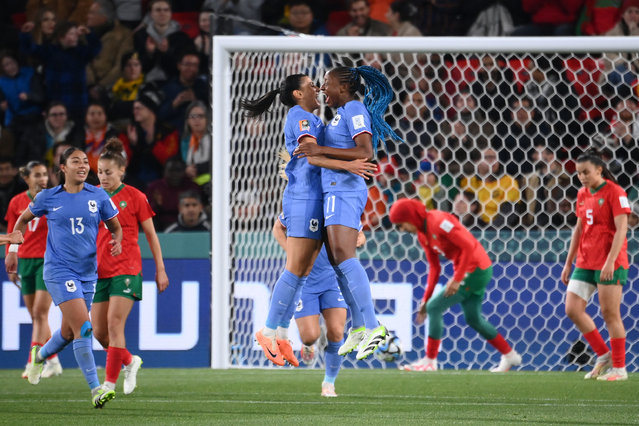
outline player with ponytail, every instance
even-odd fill
[[[597,149],[590,149],[577,158],[576,165],[578,177],[583,186],[578,192],[576,210],[577,222],[574,228],[561,278],[562,282],[567,285],[566,306],[566,313],[582,333],[598,357],[593,370],[586,374],[585,379],[594,379],[610,381],[626,380],[628,376],[625,367],[625,329],[621,317],[620,308],[623,287],[627,280],[629,267],[627,249],[628,216],[631,212],[626,192],[616,183]],[[592,318],[586,311],[586,307],[596,289],[598,292],[602,315],[610,336],[611,351],[601,336]],[[571,268],[576,256],[575,270]]]
[[[134,356],[126,349],[125,330],[126,321],[135,301],[142,300],[142,262],[138,238],[140,226],[145,233],[156,267],[156,281],[158,292],[163,292],[169,285],[159,241],[152,220],[154,214],[145,195],[134,187],[122,183],[127,164],[123,144],[118,138],[112,138],[107,141],[98,161],[98,174],[100,185],[120,211],[119,218],[123,232],[122,244],[123,256],[116,258],[110,255],[110,235],[107,229],[101,227],[98,237],[98,280],[93,301],[92,317],[95,337],[107,351],[106,368],[105,389],[114,390],[120,371],[124,365],[124,379],[123,388],[124,394],[130,394],[136,387],[137,373],[143,361],[138,355]]]
[[[369,280],[355,252],[360,219],[367,200],[367,187],[363,178],[341,171],[322,168],[322,181],[324,204],[324,217],[329,257],[336,270],[341,290],[351,310],[353,324],[346,341],[338,353],[343,356],[358,347],[357,359],[363,359],[371,355],[387,334],[386,328],[377,321],[371,294]],[[327,105],[337,109],[336,115],[326,127],[324,146],[313,144],[303,144],[293,153],[299,158],[312,158],[318,155],[349,161],[359,158],[372,159],[377,150],[378,144],[388,139],[401,140],[384,120],[384,115],[394,93],[386,77],[374,67],[361,66],[356,68],[338,67],[327,72],[321,89],[325,95]],[[365,82],[363,103],[356,99],[357,94],[362,88],[361,80]]]

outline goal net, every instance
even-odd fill
[[[335,65],[372,65],[386,74],[396,93],[385,118],[406,142],[380,146],[376,159],[380,169],[369,185],[369,204],[362,219],[368,242],[358,253],[370,279],[378,317],[400,340],[404,353],[399,362],[412,362],[424,355],[424,325],[413,322],[429,268],[414,236],[400,234],[388,223],[389,204],[401,197],[419,198],[428,208],[454,212],[484,245],[494,263],[494,276],[486,291],[483,313],[522,355],[524,370],[576,370],[593,362],[593,354],[564,311],[565,286],[559,280],[570,238],[579,183],[575,171],[575,157],[589,146],[597,146],[638,212],[639,125],[637,79],[639,55],[624,38],[533,38],[529,39],[377,38],[214,37],[214,144],[212,365],[217,368],[238,367],[271,367],[252,337],[265,322],[271,291],[285,264],[284,254],[269,232],[280,211],[284,181],[278,176],[278,151],[284,147],[283,130],[286,108],[277,102],[269,114],[258,120],[246,118],[239,107],[241,98],[255,98],[275,88],[288,74],[305,73],[320,84],[326,71]],[[459,305],[444,315],[445,331],[438,360],[443,369],[486,369],[499,361],[499,354],[465,323]],[[636,216],[631,217],[628,250],[632,263],[620,310],[627,332],[628,370],[639,371],[639,307],[636,284],[637,266]],[[350,355],[343,360],[346,368],[396,368],[396,364],[371,359],[358,362]],[[604,338],[608,339],[596,298],[588,308]],[[442,258],[443,269],[440,284],[452,277],[452,266]],[[296,350],[301,346],[293,320],[290,334]],[[333,110],[323,107],[319,113],[325,122],[332,118]]]

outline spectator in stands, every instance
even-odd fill
[[[187,191],[191,191],[200,194],[200,189],[193,181],[186,176],[186,165],[180,157],[175,157],[168,160],[164,168],[164,177],[150,183],[146,192],[148,200],[152,208],[156,213],[154,220],[155,225],[158,230],[164,230],[170,225],[174,223],[179,211],[179,194]]]
[[[476,72],[476,77],[471,84],[471,92],[478,101],[481,108],[493,123],[502,121],[507,107],[507,100],[514,94],[512,84],[515,80],[515,76],[511,69],[504,67],[503,60],[492,55],[488,54],[481,57],[481,65]]]
[[[417,26],[423,35],[428,36],[446,36],[465,35],[468,30],[468,27],[462,18],[461,13],[464,2],[461,0],[419,0],[421,14],[418,18]]]
[[[185,191],[180,194],[179,201],[179,212],[176,222],[166,228],[165,232],[191,232],[195,231],[210,232],[211,226],[204,211],[204,210],[200,194],[194,191]]]
[[[211,152],[212,148],[210,118],[210,112],[206,105],[201,101],[192,101],[186,109],[186,121],[180,147],[181,154],[186,164],[186,176],[201,185],[211,180]]]
[[[209,96],[209,88],[205,76],[199,76],[200,60],[196,52],[192,51],[184,52],[178,60],[177,68],[179,72],[178,76],[171,78],[162,88],[163,100],[158,111],[158,116],[159,120],[169,123],[176,129],[184,129],[187,106],[194,101],[199,100],[210,105]]]
[[[437,114],[437,107],[436,100],[432,94],[425,93],[420,90],[416,90],[411,92],[402,94],[403,98],[402,105],[403,110],[400,116],[399,127],[403,139],[410,145],[415,145],[428,146],[431,142],[431,135],[436,133],[437,129],[437,121],[433,118],[433,114]]]
[[[78,26],[71,22],[63,21],[56,24],[53,43],[36,45],[30,33],[33,28],[33,23],[25,23],[22,29],[21,43],[24,50],[42,61],[44,65],[45,87],[48,101],[60,101],[64,103],[70,117],[78,122],[83,119],[85,109],[88,104],[88,97],[86,73],[86,66],[100,52],[101,44],[97,36],[84,26]],[[86,43],[79,39],[86,35]]]
[[[122,56],[120,62],[121,77],[115,83],[111,89],[111,104],[109,110],[109,115],[113,121],[116,128],[124,127],[128,124],[133,116],[133,104],[138,95],[138,93],[144,82],[144,75],[142,72],[142,66],[137,52],[131,51]]]
[[[134,47],[139,54],[147,81],[164,81],[177,75],[176,58],[183,52],[194,47],[193,42],[186,33],[182,32],[179,24],[171,19],[172,15],[171,3],[167,0],[151,0],[148,5],[150,13],[150,20],[148,24],[134,33]]]
[[[623,53],[607,53],[603,55],[604,72],[601,74],[600,83],[607,81],[613,85],[617,85],[622,82],[629,84],[633,84],[639,74],[639,59],[631,52]],[[609,36],[639,36],[639,0],[625,0],[620,9],[619,19],[615,26],[604,35]]]
[[[232,3],[227,0],[205,0],[201,10],[211,10],[219,14],[228,14],[235,15],[242,19],[258,22],[274,23],[270,20],[279,18],[279,9],[265,6],[265,0],[234,0]],[[249,35],[261,33],[260,27],[237,20],[217,19],[215,25],[215,34],[238,35]]]
[[[522,0],[523,10],[531,16],[531,23],[516,27],[511,36],[566,36],[575,35],[575,26],[579,12],[585,3],[585,0]]]
[[[168,159],[178,154],[179,146],[179,134],[173,127],[158,120],[157,115],[162,100],[158,93],[148,90],[140,93],[133,105],[133,113],[134,123],[128,126],[125,135],[121,135],[129,160],[125,182],[143,191],[149,183],[161,177]]]
[[[10,200],[18,194],[29,188],[19,176],[18,170],[13,160],[9,158],[0,158],[0,233],[7,233],[7,222],[5,218]]]
[[[514,176],[530,173],[533,169],[532,158],[534,147],[539,145],[560,146],[556,136],[551,136],[551,128],[546,122],[538,119],[538,113],[533,107],[532,100],[527,97],[516,97],[511,100],[509,112],[511,120],[509,124],[502,122],[498,124],[496,133],[492,145],[499,150],[499,160],[504,165],[507,173]]]
[[[49,7],[44,7],[38,10],[34,18],[34,27],[32,33],[33,38],[36,44],[42,44],[51,43],[53,40],[53,35],[56,24],[56,15]]]
[[[132,30],[136,29],[142,20],[142,2],[138,0],[112,0],[113,4],[115,8],[116,18],[122,25]]]
[[[496,151],[491,148],[486,148],[477,155],[470,155],[476,166],[476,174],[471,177],[462,177],[460,184],[462,191],[473,191],[481,207],[480,215],[483,221],[495,226],[503,224],[505,220],[504,214],[513,214],[515,204],[519,201],[521,196],[518,183],[513,177],[503,172],[503,168],[498,159]]]
[[[115,19],[115,10],[113,4],[107,0],[95,0],[88,11],[87,25],[101,40],[102,48],[99,54],[89,64],[87,68],[87,82],[89,86],[94,86],[96,93],[95,99],[102,99],[107,92],[120,76],[120,57],[133,49],[132,31],[122,25]]]
[[[351,17],[351,21],[337,32],[337,36],[389,36],[392,32],[391,27],[382,22],[370,18],[370,6],[368,0],[349,0],[348,5],[349,13]]]
[[[465,129],[468,134],[474,137],[482,136],[486,138],[492,137],[494,133],[494,128],[491,122],[487,120],[485,112],[479,108],[476,98],[468,89],[464,89],[457,95],[453,98],[452,107],[450,114],[451,118],[454,124],[453,127],[456,127],[457,123],[463,124]]]
[[[199,34],[193,39],[195,50],[198,54],[200,59],[200,74],[209,75],[211,68],[211,58],[210,56],[212,51],[211,44],[211,14],[212,10],[206,9],[200,12],[198,19]]]
[[[452,204],[452,213],[457,216],[462,225],[472,230],[478,228],[482,229],[487,227],[487,224],[480,215],[481,207],[475,196],[474,192],[470,191],[463,191],[456,195]]]
[[[65,150],[73,146],[72,145],[64,141],[54,143],[54,144],[51,150],[52,154],[51,158],[47,162],[47,168],[49,179],[49,183],[50,187],[54,187],[60,184],[60,159]]]
[[[447,211],[451,211],[451,203],[447,199],[447,192],[440,184],[437,174],[432,171],[421,172],[415,183],[418,197],[426,207],[429,210],[435,209]]]
[[[606,0],[593,0],[586,1],[577,20],[576,35],[604,35],[614,27],[619,16],[619,10],[622,0],[616,0],[612,1]]]
[[[51,149],[55,143],[64,141],[73,146],[79,147],[83,145],[84,135],[81,124],[76,126],[74,121],[69,119],[65,105],[57,100],[49,104],[45,110],[44,115],[44,119],[26,129],[19,143],[16,147],[16,164],[25,164],[33,160],[51,162]]]
[[[325,27],[315,18],[315,14],[313,8],[313,2],[309,0],[291,0],[287,2],[288,10],[288,27],[293,31],[304,34],[315,35],[321,35],[325,36],[329,34]]]
[[[39,11],[43,8],[48,8],[52,10],[55,16],[58,21],[71,21],[77,23],[86,22],[88,12],[93,0],[76,0],[72,1],[64,0],[28,0],[25,9],[26,21],[34,21]]]
[[[4,113],[4,126],[10,128],[15,140],[20,140],[25,130],[41,117],[41,106],[44,100],[44,91],[40,77],[33,68],[27,66],[21,67],[15,54],[5,51],[0,54],[0,64],[1,68],[0,79],[0,108]]]
[[[98,169],[98,160],[107,140],[113,137],[117,137],[118,133],[108,121],[106,111],[103,105],[98,103],[91,103],[87,109],[85,120],[85,132],[84,149],[88,158],[91,171],[97,175]]]

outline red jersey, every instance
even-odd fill
[[[24,243],[19,246],[18,253],[18,258],[44,258],[48,230],[46,216],[36,217],[28,223],[24,235]],[[5,218],[8,223],[8,230],[12,231],[17,220],[33,199],[30,195],[28,190],[13,197],[9,204]]]
[[[138,275],[142,269],[142,262],[140,249],[138,244],[139,224],[144,221],[154,216],[153,212],[145,195],[134,187],[122,184],[114,193],[109,194],[113,203],[117,206],[119,211],[118,218],[123,231],[122,252],[118,257],[110,254],[111,245],[108,244],[112,237],[106,226],[100,228],[98,235],[97,249],[98,263],[98,278],[109,278],[121,275]]]
[[[441,271],[438,254],[442,255],[453,262],[455,281],[463,281],[466,274],[472,272],[477,268],[485,269],[490,267],[492,263],[485,250],[479,242],[459,221],[454,215],[438,210],[427,211],[425,233],[421,229],[418,235],[418,239],[425,251],[430,267],[427,285],[424,295],[425,302],[431,297]]]
[[[601,270],[609,253],[616,230],[614,219],[618,215],[631,213],[630,207],[626,193],[620,186],[606,179],[606,182],[594,192],[588,188],[580,188],[577,198],[576,215],[582,222],[582,233],[579,243],[576,267],[591,270]],[[629,268],[627,252],[627,238],[624,237],[623,245],[614,265],[615,270],[620,267]]]

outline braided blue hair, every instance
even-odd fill
[[[353,76],[359,82],[359,77],[363,78],[366,86],[363,103],[371,116],[372,138],[372,142],[375,154],[380,140],[385,146],[385,140],[389,138],[403,143],[403,139],[397,135],[384,119],[384,115],[394,95],[391,85],[385,75],[375,68],[370,66],[358,66],[360,67],[350,69]]]

